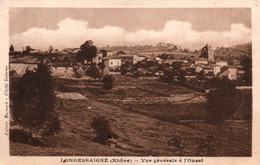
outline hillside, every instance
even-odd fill
[[[232,47],[225,47],[217,48],[215,51],[215,56],[218,57],[218,56],[221,57],[226,57],[239,58],[247,56],[252,56],[252,44],[251,42],[249,43],[243,44],[231,46]]]

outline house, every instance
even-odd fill
[[[117,56],[122,55],[128,54],[126,53],[125,52],[121,50],[122,51],[116,52],[116,54]]]
[[[113,52],[111,51],[107,51],[107,56],[110,56],[108,57],[113,56]]]
[[[188,70],[190,68],[190,64],[188,64],[182,63],[181,66],[181,70]]]
[[[146,57],[146,60],[149,61],[154,61],[154,57]]]
[[[195,65],[203,64],[206,65],[208,64],[208,59],[202,57],[198,57],[200,58],[195,59]]]
[[[215,76],[216,75],[221,72],[221,70],[222,66],[220,65],[212,64],[209,66],[213,68],[213,72]]]
[[[225,66],[229,66],[228,65],[227,61],[219,60],[214,61],[216,62],[216,65],[219,65],[223,67]]]
[[[213,73],[214,73],[214,69],[213,68],[209,66],[204,66],[206,67],[203,67],[204,74]]]
[[[193,74],[196,72],[196,66],[193,64],[191,64],[187,70],[189,72]]]
[[[109,68],[116,68],[121,66],[121,59],[117,57],[112,57],[114,56],[110,57],[109,56],[107,57],[102,58],[102,60],[103,64]]]
[[[101,52],[103,54],[102,57],[111,56],[113,56],[113,52],[109,50],[105,50],[103,49],[98,52]]]
[[[101,58],[103,57],[103,53],[102,53],[98,51],[96,54],[96,55],[92,60],[92,62],[98,64],[102,62],[102,59]]]
[[[144,56],[137,55],[136,59],[137,57],[137,62],[142,61],[146,59],[146,57]]]
[[[198,73],[202,71],[203,71],[203,67],[199,65],[197,67],[196,65],[195,71]]]
[[[145,56],[133,55],[126,54],[122,54],[117,56],[122,60],[122,63],[136,64],[136,63],[145,59]]]
[[[100,57],[101,59],[103,57],[103,53],[99,51],[97,51],[96,56]]]
[[[137,63],[137,61],[135,61],[134,55],[125,54],[123,55],[122,55],[117,56],[121,59],[122,63],[126,63],[133,64]]]
[[[170,64],[170,65],[175,61],[171,59],[166,59],[161,62],[165,64]]]
[[[162,63],[162,59],[158,57],[157,56],[154,60],[160,64]]]
[[[219,79],[220,78],[226,77],[231,80],[236,80],[237,78],[237,69],[235,68],[223,67],[222,70],[218,75]]]

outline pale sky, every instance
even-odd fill
[[[229,46],[242,43],[251,42],[251,10],[248,8],[214,8],[192,9],[188,8],[182,9],[178,8],[163,8],[159,9],[153,8],[90,8],[10,8],[9,15],[9,22],[10,44],[12,43],[17,50],[29,44],[32,48],[47,49],[51,45],[55,48],[61,49],[68,47],[78,47],[87,40],[93,40],[94,44],[98,46],[111,45],[116,45],[155,44],[159,42],[167,42],[191,49],[197,49],[208,43],[214,47],[221,46]]]

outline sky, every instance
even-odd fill
[[[9,8],[9,26],[10,44],[13,44],[16,50],[20,50],[27,45],[37,49],[47,50],[50,45],[58,49],[78,47],[87,40],[92,40],[96,46],[100,47],[108,45],[112,46],[121,45],[154,45],[159,42],[164,42],[176,44],[184,48],[195,49],[199,49],[207,43],[213,47],[228,46],[251,42],[251,12],[250,8]]]

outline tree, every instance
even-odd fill
[[[121,75],[125,75],[129,70],[129,66],[130,67],[128,63],[125,63],[120,66],[121,74]]]
[[[14,52],[14,47],[11,43],[10,49],[9,47],[9,52],[12,53]]]
[[[49,53],[52,53],[54,49],[53,46],[49,46]]]
[[[26,46],[26,48],[25,53],[29,54],[31,50],[31,47],[30,46]]]
[[[207,101],[206,108],[209,113],[209,115],[208,122],[219,126],[223,124],[226,119],[230,119],[234,113],[237,106],[240,98],[240,94],[233,83],[229,80],[227,78],[223,78],[225,79],[213,80],[217,82],[211,82],[216,88],[216,90],[213,90],[208,93],[206,97]]]
[[[96,46],[93,44],[92,40],[87,40],[85,43],[80,46],[80,50],[81,49],[79,53],[80,58],[77,58],[81,60],[82,61],[79,61],[83,63],[85,59],[86,60],[89,62],[89,60],[92,64],[92,59],[96,56],[97,50]]]
[[[242,61],[242,65],[245,72],[243,78],[243,79],[247,84],[252,85],[252,59],[249,57],[244,57],[246,58]]]
[[[180,83],[185,84],[186,83],[185,72],[186,71],[181,70],[179,75],[177,76],[177,80],[178,79]]]
[[[170,83],[172,83],[175,75],[176,75],[176,72],[173,70],[168,70],[168,69],[163,72],[164,73],[162,77],[161,78],[167,82]]]
[[[173,50],[178,50],[178,47],[175,45],[174,44]]]
[[[52,79],[50,71],[46,65],[42,64],[38,64],[38,68],[37,68],[36,72],[27,70],[20,80],[17,86],[16,93],[13,100],[13,115],[14,121],[18,122],[23,128],[29,132],[29,134],[35,133],[39,133],[42,135],[52,135],[60,131],[60,126],[57,114],[54,111],[54,107],[56,96],[55,96],[52,84]]]
[[[102,83],[103,81],[103,89],[109,90],[113,88],[113,84],[114,78],[113,79],[112,75],[105,75],[103,78]]]

